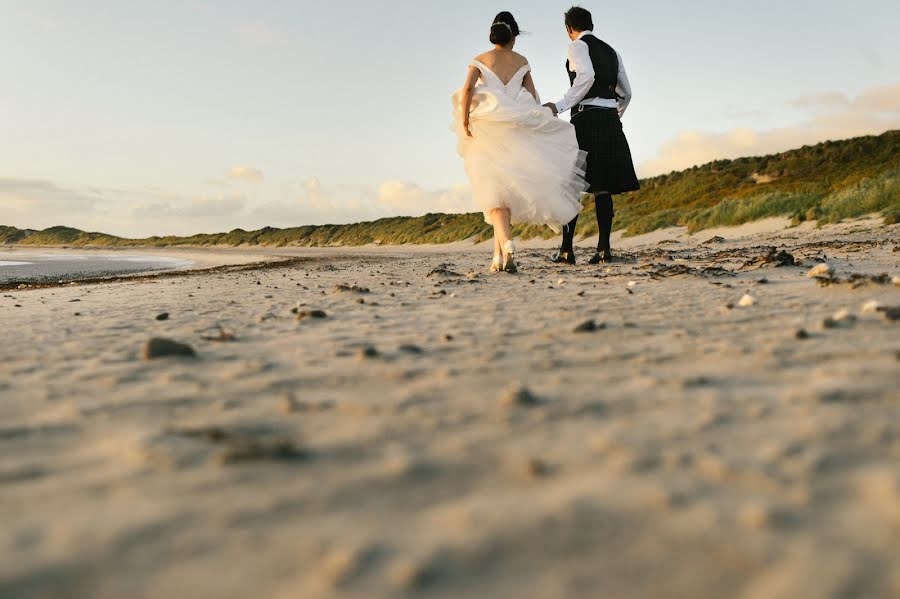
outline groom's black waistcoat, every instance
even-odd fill
[[[585,35],[580,39],[587,44],[595,75],[595,82],[582,101],[595,98],[614,99],[620,98],[615,90],[618,82],[619,61],[616,51],[609,45],[592,35]],[[566,67],[570,81],[570,85],[574,83],[577,73],[571,70],[569,61],[566,61]]]

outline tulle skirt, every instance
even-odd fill
[[[490,212],[497,208],[509,208],[513,222],[547,225],[557,232],[581,211],[580,194],[588,188],[584,179],[586,156],[579,148],[574,127],[553,115],[550,109],[540,106],[524,88],[514,97],[480,85],[475,91],[470,116],[471,138],[467,136],[462,124],[462,91],[453,96],[454,117],[453,128],[458,137],[458,152],[463,159],[476,204],[484,213],[486,222],[490,222]]]

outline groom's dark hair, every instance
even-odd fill
[[[565,13],[565,25],[575,31],[592,31],[593,27],[592,14],[587,10],[578,6],[574,6]]]

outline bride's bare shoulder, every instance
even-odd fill
[[[475,60],[477,60],[485,64],[485,60],[489,60],[493,57],[494,53],[494,51],[489,51],[481,54],[475,57]]]
[[[522,67],[523,66],[530,63],[528,60],[525,56],[520,54],[516,52],[513,52],[513,54],[519,61]]]

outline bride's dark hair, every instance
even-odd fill
[[[494,19],[490,33],[490,42],[497,45],[505,46],[520,34],[520,29],[515,19],[511,13],[507,11],[502,11]]]

